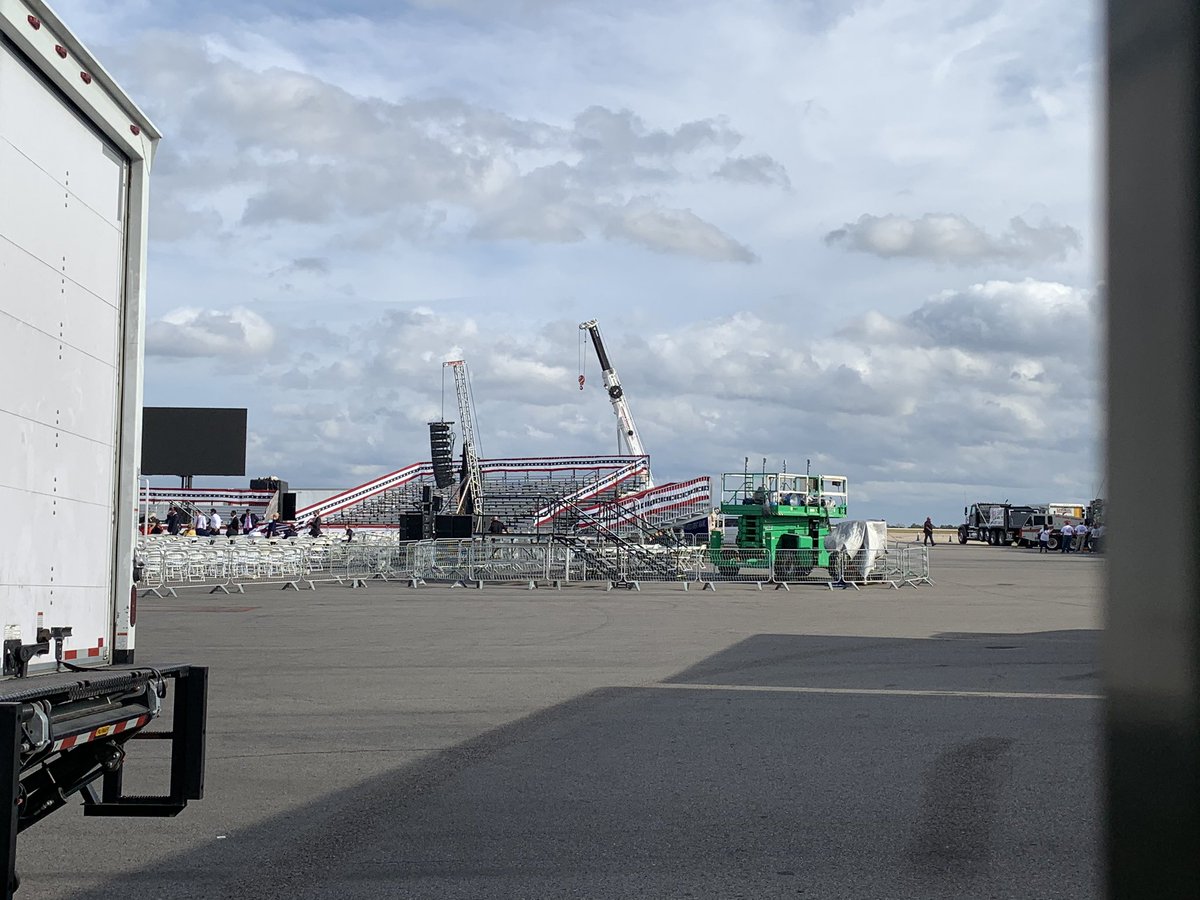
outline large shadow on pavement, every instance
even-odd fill
[[[84,898],[629,898],[831,898],[1099,897],[1097,770],[1099,703],[1076,696],[1094,687],[1096,632],[1057,633],[949,636],[928,640],[759,635],[741,642],[658,686],[597,690],[265,823],[183,853],[167,864],[111,879]],[[984,691],[972,696],[900,694],[900,690]],[[1057,697],[1005,698],[1012,690]]]

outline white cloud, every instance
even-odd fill
[[[458,227],[477,238],[562,243],[620,235],[650,248],[715,261],[747,258],[751,252],[694,213],[661,208],[638,190],[714,179],[712,157],[724,158],[743,138],[722,115],[685,121],[668,128],[654,128],[632,110],[590,105],[564,123],[517,117],[454,97],[385,99],[361,94],[308,73],[277,67],[256,70],[221,54],[218,43],[201,47],[180,35],[163,36],[138,63],[143,78],[171,100],[166,112],[186,140],[165,145],[158,172],[172,198],[159,209],[164,237],[190,233],[213,224],[210,206],[202,223],[193,208],[217,191],[236,190],[242,200],[225,226],[256,231],[285,225],[342,230],[346,224],[392,238],[417,236],[413,228],[395,228],[397,216],[408,216],[426,233]],[[763,153],[752,158],[728,162],[720,177],[786,184],[784,166]],[[624,208],[636,199],[642,226]]]
[[[630,205],[608,223],[607,234],[625,238],[659,252],[674,253],[715,261],[755,262],[756,257],[753,252],[689,210],[672,210],[649,207],[639,202]]]
[[[773,185],[789,189],[791,184],[785,168],[777,161],[768,156],[760,154],[758,155],[733,157],[726,159],[716,171],[716,176],[735,182],[768,186]]]
[[[153,194],[152,214],[150,218],[150,238],[156,241],[169,242],[197,238],[215,238],[221,235],[223,228],[222,216],[214,208],[201,206],[197,208],[187,205],[176,196]]]
[[[961,215],[927,213],[917,219],[894,215],[876,216],[865,214],[855,221],[825,235],[825,243],[848,250],[869,253],[886,258],[905,257],[922,258],[961,265],[976,265],[989,262],[1032,263],[1062,259],[1070,252],[1080,247],[1080,232],[1069,226],[1045,221],[1033,227],[1019,217],[1011,218],[1006,231],[993,236]]]
[[[256,357],[269,351],[274,343],[275,331],[263,317],[251,310],[240,307],[228,310],[181,308],[172,311],[146,327],[146,351],[148,355],[168,357],[245,357],[248,365]]]

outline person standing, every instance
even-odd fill
[[[180,530],[180,514],[178,508],[171,504],[166,520],[167,532],[172,535],[177,535]]]
[[[267,523],[265,529],[265,535],[267,538],[271,538],[275,537],[279,529],[279,514],[275,512]]]
[[[1070,553],[1074,539],[1074,528],[1068,519],[1063,526],[1060,533],[1060,553]]]
[[[322,533],[321,528],[322,524],[320,515],[317,515],[311,520],[308,533],[310,537],[320,537]]]
[[[1076,550],[1082,552],[1088,549],[1088,542],[1090,531],[1087,521],[1085,521],[1075,528]]]
[[[198,509],[193,519],[193,526],[194,532],[197,537],[207,536],[209,532],[209,518]]]
[[[258,519],[250,509],[247,509],[244,514],[242,520],[242,529],[243,533],[248,534],[258,525]]]
[[[923,525],[923,545],[930,545],[934,544],[934,528],[931,517],[927,517]]]
[[[1039,554],[1045,553],[1049,552],[1048,546],[1050,535],[1050,531],[1048,523],[1043,525],[1038,535]]]
[[[216,536],[220,536],[223,524],[222,519],[215,509],[210,509],[209,520],[209,534]]]

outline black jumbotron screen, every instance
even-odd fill
[[[141,472],[145,475],[244,475],[247,432],[247,410],[243,408],[204,408],[144,407]]]

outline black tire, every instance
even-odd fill
[[[1049,551],[1055,551],[1059,549],[1060,543],[1060,537],[1057,535],[1051,535],[1048,540],[1047,547]]]
[[[960,526],[958,530],[958,540],[960,544],[966,544],[968,540],[968,532],[965,526]]]

